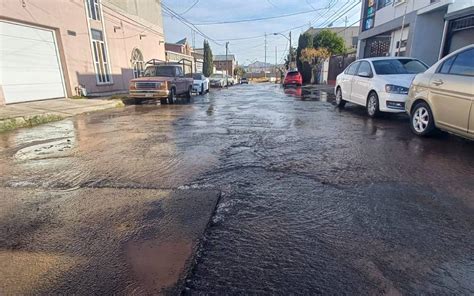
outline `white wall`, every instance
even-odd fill
[[[389,5],[381,9],[376,11],[375,20],[375,27],[388,22],[396,18],[404,16],[405,11],[405,7],[407,14],[413,11],[430,5],[431,0],[406,0],[406,2],[399,4],[395,6]]]
[[[448,13],[456,12],[456,11],[464,9],[470,7],[474,7],[474,0],[452,0],[455,2],[448,6]]]
[[[401,38],[402,36],[402,40],[406,40],[408,39],[408,35],[410,31],[410,27],[405,27],[403,31],[403,35],[401,36],[401,32],[402,30],[400,29],[393,31],[391,35],[390,55],[394,57],[398,50],[396,47],[398,41],[400,41],[400,36]],[[407,50],[407,49],[402,47],[401,50],[402,51]]]

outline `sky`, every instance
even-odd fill
[[[211,39],[210,44],[214,54],[225,54],[225,42],[229,41],[229,53],[234,54],[240,65],[247,65],[257,60],[263,62],[265,58],[265,34],[267,34],[267,62],[273,64],[283,62],[285,56],[288,52],[289,44],[288,40],[280,35],[271,34],[279,31],[287,37],[291,28],[292,36],[292,45],[296,48],[299,35],[310,27],[327,27],[331,22],[334,27],[344,27],[347,15],[347,25],[358,25],[361,6],[359,0],[254,0],[250,1],[240,0],[161,0],[164,5],[193,25]],[[177,17],[172,15],[164,9],[163,17],[166,42],[176,42],[186,37],[192,46],[194,40],[195,48],[202,48],[204,38],[198,33],[193,34],[193,30],[181,22]],[[293,14],[296,15],[259,21],[217,24],[203,24],[211,22],[228,22],[260,18],[265,18],[284,15]],[[244,38],[255,37],[250,39],[236,40],[231,39]]]

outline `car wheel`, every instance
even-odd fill
[[[338,87],[336,91],[336,97],[335,102],[336,100],[336,106],[342,108],[345,106],[346,102],[342,97],[342,91],[340,87]]]
[[[135,98],[134,100],[134,104],[137,105],[142,105],[143,103],[143,99]]]
[[[377,95],[375,92],[371,92],[369,96],[366,107],[367,109],[367,114],[371,117],[373,118],[378,116],[380,112],[379,107],[379,100]]]
[[[165,105],[167,103],[167,99],[160,99],[160,101],[161,105]]]
[[[427,136],[433,133],[436,128],[434,122],[434,118],[431,110],[428,104],[424,102],[420,102],[414,107],[410,117],[410,125],[412,130],[416,135],[421,136]]]
[[[175,104],[177,99],[176,96],[176,92],[174,88],[171,88],[168,98],[168,103],[171,104]]]
[[[188,90],[185,97],[186,97],[186,101],[188,104],[191,100],[192,94],[192,87],[191,85],[188,89]]]

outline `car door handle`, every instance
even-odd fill
[[[435,80],[431,83],[437,86],[439,86],[445,83],[444,82],[444,81],[440,79],[436,80]]]

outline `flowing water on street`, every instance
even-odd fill
[[[382,294],[474,294],[474,143],[444,133],[432,138],[424,139],[411,135],[406,115],[386,115],[377,119],[368,119],[363,108],[349,105],[341,111],[333,106],[333,95],[311,87],[285,90],[273,84],[251,85],[212,91],[208,95],[195,97],[193,103],[165,106],[149,104],[84,115],[50,124],[0,135],[0,185],[5,187],[74,189],[79,188],[132,188],[165,189],[207,188],[221,190],[222,198],[205,234],[194,267],[186,279],[185,293],[198,294],[259,293],[292,294]]]

